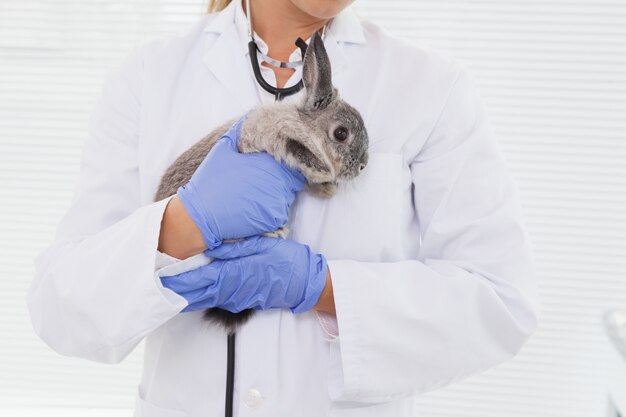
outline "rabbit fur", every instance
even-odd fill
[[[265,151],[287,165],[300,171],[306,179],[306,189],[317,196],[330,197],[336,192],[338,182],[355,178],[367,164],[368,136],[364,123],[358,111],[341,99],[332,84],[330,63],[321,38],[317,32],[312,35],[303,63],[303,78],[305,94],[301,101],[296,103],[277,102],[260,105],[250,111],[242,124],[238,145],[239,152],[245,153]],[[157,201],[175,194],[180,186],[186,184],[215,143],[236,120],[231,120],[217,128],[179,156],[164,173],[155,195]],[[230,335],[252,316],[255,310],[249,308],[238,313],[216,308],[205,309],[204,318],[214,324],[223,326]],[[263,234],[285,238],[287,234],[286,227],[276,231]]]

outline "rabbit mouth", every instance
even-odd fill
[[[354,178],[358,176],[363,170],[366,166],[368,161],[368,155],[366,151],[359,160],[352,160],[350,164],[344,168],[344,170],[339,174],[338,178],[344,180],[349,180]]]
[[[338,176],[338,180],[345,181],[353,179],[357,177],[365,167],[365,164],[361,163],[359,165],[351,167],[341,172]]]

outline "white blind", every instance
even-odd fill
[[[447,51],[471,67],[503,150],[519,186],[524,211],[535,251],[543,313],[539,330],[517,358],[476,377],[426,395],[419,400],[420,416],[461,417],[519,416],[530,417],[603,417],[605,404],[606,342],[602,332],[601,313],[608,308],[626,308],[626,0],[422,0],[388,1],[358,0],[355,4],[361,16],[375,21],[392,32]],[[142,344],[121,364],[113,366],[62,357],[51,351],[33,335],[24,302],[25,292],[33,274],[32,257],[47,244],[71,198],[89,113],[100,89],[106,69],[119,62],[132,46],[163,34],[183,31],[199,18],[204,8],[204,1],[105,0],[0,0],[0,184],[2,188],[0,211],[0,333],[0,406],[41,406],[130,407],[141,367]]]

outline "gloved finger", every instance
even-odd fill
[[[290,167],[284,163],[282,163],[284,170],[289,173],[290,177],[292,181],[292,190],[295,192],[301,191],[304,187],[306,179],[302,173],[298,170],[294,168]]]
[[[244,282],[244,285],[238,288],[224,299],[219,302],[216,307],[236,313],[246,309],[262,306],[266,303],[265,296],[258,291],[258,287],[254,285],[247,287]]]
[[[163,286],[179,294],[206,287],[216,282],[218,278],[221,266],[213,262],[211,263],[192,270],[186,271],[176,275],[159,277]]]
[[[188,305],[179,312],[181,313],[195,311],[203,308],[204,307],[200,306],[190,304]]]
[[[239,312],[254,305],[255,306],[263,301],[263,295],[258,293],[258,286],[253,282],[240,282],[233,286],[231,280],[225,279],[221,286],[215,285],[189,292],[181,294],[184,298],[188,300],[189,304],[184,311],[193,311],[202,308],[212,308],[217,307],[235,313]],[[230,261],[218,261],[221,262],[232,262]]]
[[[256,159],[263,163],[268,164],[267,166],[260,163],[255,164],[260,167],[264,166],[267,167],[266,172],[271,175],[279,175],[279,178],[284,181],[289,180],[290,189],[294,192],[301,191],[304,187],[306,180],[303,174],[298,169],[288,166],[285,162],[278,160],[273,156],[266,152],[256,152],[245,154],[245,157],[251,160]]]
[[[240,135],[241,127],[245,117],[242,117],[233,124],[216,142],[214,146],[210,149],[209,153],[213,155],[217,155],[224,152],[239,152],[238,147],[238,143]]]
[[[215,145],[210,149],[209,153],[214,155],[218,155],[224,152],[239,152],[237,145],[238,135],[234,136],[228,135],[228,131],[216,141]]]
[[[212,308],[214,307],[212,299],[207,301],[202,301],[191,303],[188,304],[184,309],[179,312],[181,313],[195,311],[208,308]]]
[[[280,242],[281,238],[273,238],[260,235],[257,235],[233,242],[224,242],[219,246],[215,248],[205,250],[204,253],[208,256],[220,259],[230,259],[247,256],[266,251],[274,247]]]
[[[238,145],[241,132],[241,128],[243,123],[247,117],[247,113],[238,119],[222,136],[220,140],[227,138],[228,139],[232,149],[238,152]]]
[[[187,300],[190,305],[196,305],[200,304],[206,308],[213,307],[217,305],[218,301],[218,289],[216,285],[210,285],[210,286],[202,288],[187,292],[184,292],[179,295],[183,296]]]

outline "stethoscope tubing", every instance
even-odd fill
[[[296,84],[290,87],[284,88],[278,88],[271,85],[263,78],[257,58],[257,54],[258,48],[254,40],[250,40],[248,47],[251,64],[255,78],[261,87],[266,91],[275,96],[277,101],[281,100],[284,97],[294,94],[303,88],[304,84],[302,79]],[[307,47],[306,42],[299,37],[296,42],[296,44],[301,50],[303,57],[306,51]]]
[[[275,60],[270,58],[259,50],[254,38],[251,19],[250,6],[250,0],[246,0],[249,42],[248,48],[251,65],[255,77],[260,86],[266,91],[275,96],[275,100],[279,101],[286,97],[296,93],[305,86],[302,79],[293,86],[285,88],[277,88],[268,83],[262,76],[258,56],[259,54],[266,61],[278,67],[289,68],[297,67],[302,65],[308,45],[303,39],[299,37],[294,44],[301,49],[302,60],[297,62],[284,62]],[[225,407],[225,417],[232,417],[233,413],[234,382],[235,360],[235,337],[236,333],[229,333],[227,341],[227,365]],[[326,24],[322,31],[322,39],[324,39]]]
[[[259,85],[266,91],[274,95],[278,102],[283,98],[296,93],[301,90],[304,86],[302,78],[298,83],[290,87],[284,88],[274,87],[265,80],[262,75],[258,58],[259,54],[264,60],[277,67],[286,68],[293,68],[302,65],[308,44],[299,37],[294,44],[300,48],[302,59],[297,62],[284,62],[272,59],[260,51],[255,41],[251,15],[250,0],[246,0],[246,4],[249,42],[248,47],[249,56],[254,75]],[[321,36],[323,41],[325,35],[326,25],[324,25]]]

